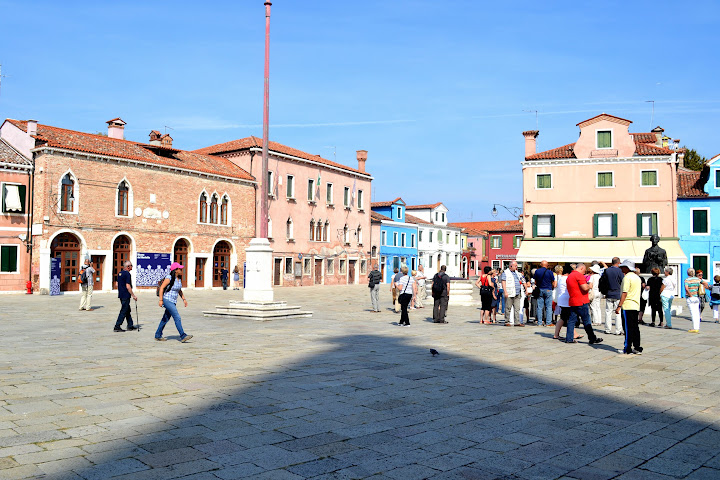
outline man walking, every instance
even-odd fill
[[[446,266],[442,265],[439,272],[433,277],[431,290],[434,299],[433,318],[434,323],[448,323],[445,319],[449,300],[450,280],[446,272]]]
[[[91,303],[94,284],[94,275],[95,271],[93,267],[90,259],[86,259],[80,273],[81,279],[82,279],[84,273],[84,280],[81,284],[81,298],[79,308],[79,310],[91,311]]]
[[[379,299],[380,284],[382,281],[382,275],[378,268],[377,262],[373,262],[372,267],[372,271],[368,275],[368,285],[370,289],[370,293],[372,309],[375,312],[380,312]]]
[[[567,290],[569,295],[570,315],[568,321],[566,334],[566,343],[578,343],[574,336],[574,328],[579,318],[583,325],[589,341],[590,345],[601,343],[603,339],[595,336],[590,317],[589,304],[589,294],[590,286],[585,279],[586,267],[584,263],[579,263],[571,273],[567,276]]]
[[[641,354],[643,349],[640,345],[640,332],[638,324],[639,308],[640,310],[641,282],[640,277],[634,272],[635,266],[633,261],[625,260],[620,266],[624,274],[621,297],[616,308],[616,314],[622,314],[624,324],[625,342],[623,352],[625,354]]]
[[[524,323],[520,323],[520,313],[523,307],[523,289],[526,289],[526,284],[521,273],[517,271],[517,262],[514,260],[510,262],[508,269],[502,273],[501,277],[502,287],[504,292],[504,296],[506,300],[506,321],[505,326],[512,326],[525,327]],[[513,312],[512,315],[509,315],[511,308]]]
[[[132,270],[133,266],[129,260],[124,263],[124,269],[119,273],[117,281],[118,289],[118,297],[121,303],[121,309],[114,328],[114,332],[125,332],[122,328],[123,321],[127,319],[127,330],[135,330],[138,328],[134,326],[131,314],[130,299],[131,298],[137,301],[137,298],[132,289],[132,278],[129,272]]]
[[[543,326],[543,319],[546,327],[552,325],[552,293],[557,284],[552,271],[547,268],[548,262],[544,260],[541,263],[541,267],[536,270],[533,277],[535,281],[535,289],[539,289],[539,294],[536,298],[537,302],[536,315],[538,326]]]
[[[615,335],[623,335],[622,321],[619,312],[618,306],[622,292],[622,284],[624,276],[623,270],[619,269],[620,261],[619,257],[613,257],[611,266],[607,267],[603,275],[606,279],[607,286],[605,291],[601,288],[601,292],[605,297],[606,323],[605,334],[612,334],[612,316],[615,311]],[[602,277],[599,285],[603,285]]]

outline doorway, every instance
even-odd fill
[[[229,244],[225,241],[219,241],[216,245],[213,251],[213,287],[222,287],[222,278],[221,271],[223,268],[229,270],[229,262],[231,249]]]
[[[355,271],[357,260],[349,260],[348,265],[348,284],[354,284],[355,282]]]
[[[205,280],[204,275],[206,262],[207,258],[196,258],[195,271],[195,288],[205,288]]]
[[[177,262],[187,268],[187,262],[189,249],[188,242],[184,239],[178,239],[175,244],[174,248],[173,257],[173,261]],[[183,273],[184,269],[181,269],[179,275],[181,279],[182,286],[187,289],[187,277],[189,276]]]
[[[322,259],[315,259],[315,284],[322,284]]]
[[[103,275],[104,267],[105,255],[92,255],[91,259],[94,270],[95,268],[94,288],[99,290],[103,288]]]
[[[61,276],[60,291],[64,291],[77,290],[77,285],[73,285],[77,282],[78,269],[80,262],[80,243],[77,237],[70,233],[62,233],[53,240],[51,247],[51,257],[56,258],[60,258],[61,272]]]
[[[124,263],[130,259],[131,243],[129,238],[125,235],[120,235],[115,240],[113,244],[113,283],[112,288],[117,290],[117,278],[119,274],[124,268]]]
[[[273,274],[274,278],[274,283],[272,283],[276,286],[280,286],[281,279],[282,263],[282,258],[275,258],[274,261],[274,270]]]
[[[385,275],[385,271],[386,265],[385,266],[386,261],[386,257],[382,256],[380,262],[380,269],[382,280],[380,280],[384,283],[388,283]]]

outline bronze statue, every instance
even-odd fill
[[[653,234],[650,238],[652,245],[650,248],[646,249],[643,260],[643,264],[645,273],[651,273],[652,268],[659,268],[661,273],[668,264],[668,261],[666,251],[660,247],[658,245],[660,239],[657,234]]]

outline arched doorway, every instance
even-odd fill
[[[76,284],[80,265],[80,243],[78,239],[75,235],[66,232],[59,235],[53,240],[51,247],[51,257],[56,258],[60,258],[61,272],[61,276],[60,291],[68,291],[72,290],[73,285]],[[75,288],[77,291],[77,284]]]
[[[230,268],[229,262],[230,260],[231,247],[226,241],[220,241],[215,246],[213,252],[213,287],[222,287],[221,269],[226,268],[229,272]]]
[[[130,239],[125,235],[120,235],[115,240],[113,244],[113,289],[117,289],[117,276],[124,267],[124,262],[130,260],[131,243]]]
[[[187,280],[188,274],[184,272],[187,268],[187,262],[189,249],[188,242],[184,239],[178,239],[175,244],[174,248],[173,257],[173,261],[180,263],[184,268],[180,271],[182,272],[180,275],[183,288],[187,288]]]

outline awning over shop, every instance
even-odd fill
[[[651,246],[650,240],[597,240],[593,239],[581,240],[546,240],[526,239],[522,242],[516,260],[526,262],[539,262],[543,260],[560,263],[569,262],[589,262],[596,260],[607,262],[616,256],[623,260],[629,259],[637,263],[642,262],[645,250]],[[684,254],[677,240],[661,240],[659,246],[666,250],[669,264],[678,264],[687,263],[687,258]]]

